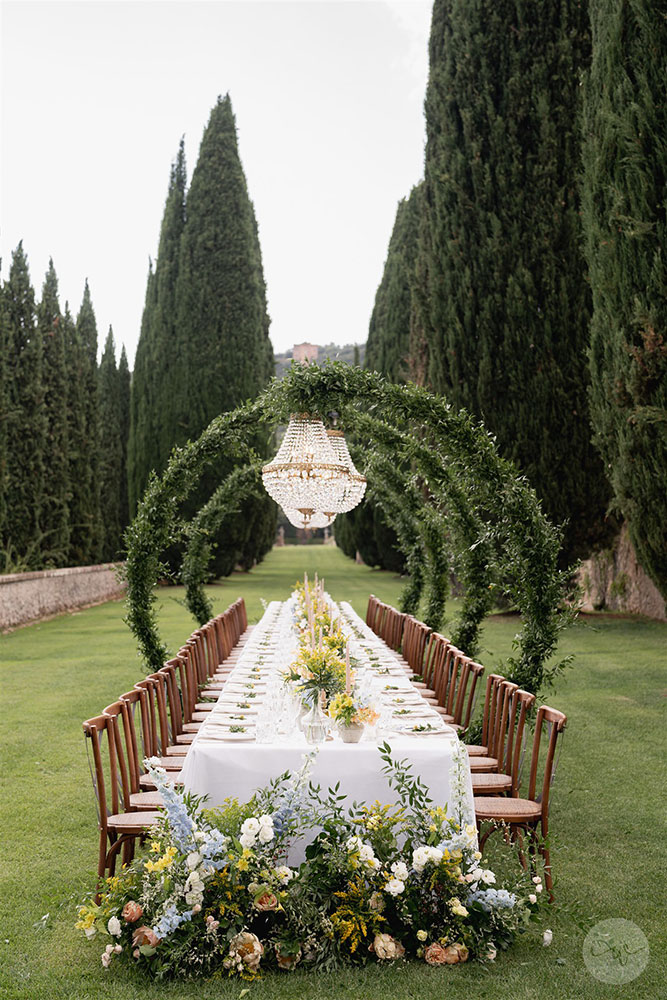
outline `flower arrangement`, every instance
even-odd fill
[[[373,726],[379,720],[379,713],[369,705],[363,705],[356,700],[352,693],[344,692],[338,692],[331,701],[328,708],[330,717],[341,725],[348,726],[357,724]]]
[[[346,669],[344,660],[339,657],[335,651],[324,646],[310,649],[303,646],[285,679],[294,684],[298,692],[305,696],[312,703],[317,696],[317,691],[324,691],[328,700],[345,689],[346,677]]]
[[[218,973],[253,980],[264,968],[289,971],[299,966],[325,971],[344,964],[415,959],[437,966],[492,960],[537,913],[541,899],[542,879],[522,874],[511,887],[497,888],[495,872],[483,867],[473,827],[463,826],[430,800],[426,790],[404,762],[392,760],[390,746],[380,747],[388,779],[400,800],[396,806],[356,804],[346,808],[337,788],[324,794],[310,781],[313,753],[295,775],[282,774],[244,806],[232,801],[219,810],[205,810],[202,802],[173,789],[155,760],[147,762],[166,804],[149,846],[120,874],[106,880],[98,903],[90,900],[80,907],[77,927],[90,939],[103,939],[102,964],[107,968],[125,963],[142,968],[155,979]],[[319,831],[298,869],[286,864],[292,841],[317,827]]]

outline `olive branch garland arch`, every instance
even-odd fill
[[[452,632],[452,641],[471,655],[477,652],[480,625],[492,604],[493,578],[496,558],[487,530],[456,478],[434,452],[414,437],[410,437],[377,418],[357,414],[351,416],[351,421],[387,453],[395,457],[400,455],[418,465],[436,500],[444,509],[424,504],[424,545],[428,569],[428,601],[436,610],[440,605],[440,618],[447,594],[448,581],[444,572],[444,551],[438,552],[434,536],[439,532],[441,540],[447,533],[452,537],[455,568],[464,586],[464,594],[462,610]],[[382,459],[385,464],[385,478],[390,481],[392,464],[389,459]],[[377,446],[368,450],[374,454],[369,463],[376,462]]]
[[[470,552],[491,545],[500,556],[501,567],[523,616],[523,626],[515,641],[518,654],[507,661],[514,680],[533,691],[552,678],[564,664],[544,665],[554,652],[560,631],[571,622],[574,612],[563,607],[565,573],[556,570],[561,532],[546,519],[534,492],[511,464],[500,457],[489,433],[465,411],[455,411],[447,401],[416,385],[398,386],[378,374],[337,362],[323,366],[294,364],[281,381],[274,380],[260,397],[214,419],[198,439],[174,451],[162,477],[153,476],[139,505],[137,515],[126,531],[127,623],[132,630],[149,669],[160,668],[169,653],[159,635],[154,588],[162,569],[161,554],[183,531],[179,510],[206,470],[221,456],[242,458],[258,424],[285,422],[291,412],[310,412],[324,416],[331,411],[367,413],[389,426],[404,428],[400,432],[414,458],[416,472],[426,480],[432,492],[442,494],[443,506],[447,507],[446,479],[460,484],[461,510],[483,524]],[[428,435],[428,463],[414,434]]]
[[[263,490],[261,476],[262,460],[257,459],[250,464],[233,469],[185,529],[187,544],[181,569],[181,579],[186,588],[185,604],[201,626],[213,617],[213,605],[203,589],[208,567],[212,555],[209,538],[216,534],[228,516],[238,512],[240,503],[259,490]]]

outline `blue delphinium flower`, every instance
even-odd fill
[[[157,758],[149,758],[146,762],[150,774],[154,781],[163,799],[168,823],[175,845],[181,853],[186,854],[196,849],[194,837],[195,825],[184,804],[183,797],[167,779],[166,771],[160,767]]]
[[[487,913],[493,909],[512,908],[516,903],[517,899],[515,895],[504,889],[487,888],[482,890],[475,890],[469,893],[468,898],[469,903],[477,902]]]
[[[190,910],[179,912],[175,904],[171,904],[166,910],[158,922],[153,928],[153,932],[158,938],[163,939],[173,932],[182,924],[191,920],[194,912]]]

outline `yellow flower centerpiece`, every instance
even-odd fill
[[[379,717],[377,712],[370,705],[363,706],[358,704],[351,692],[339,692],[332,700],[329,706],[329,713],[331,717],[338,725],[338,729],[342,740],[347,743],[354,743],[359,742],[363,734],[365,725],[373,726]]]

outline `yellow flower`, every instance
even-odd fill
[[[160,854],[162,849],[161,846],[160,842],[154,841],[151,843],[151,847],[150,849],[152,853],[155,853]]]
[[[148,872],[161,872],[170,867],[177,853],[177,849],[173,846],[167,848],[164,854],[158,860],[154,862],[150,860],[146,862],[145,867]]]

